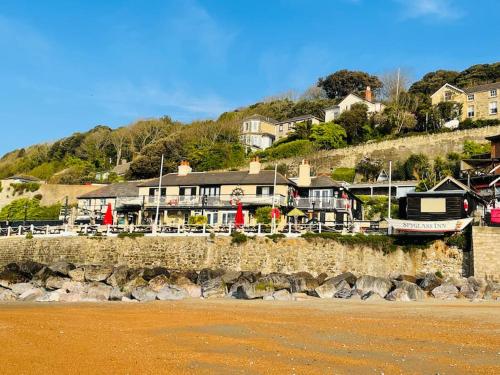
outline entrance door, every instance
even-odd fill
[[[216,211],[206,211],[206,213],[205,214],[208,220],[208,222],[207,223],[212,226],[218,224],[218,212]]]

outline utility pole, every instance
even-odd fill
[[[164,160],[164,156],[162,153],[161,159],[160,172],[159,177],[158,192],[157,199],[156,214],[154,224],[154,231],[156,234],[157,225],[158,227],[159,217],[159,210],[161,197],[162,179],[163,168]]]
[[[271,212],[272,218],[272,223],[271,234],[274,234],[275,230],[276,219],[275,208],[275,194],[276,190],[277,172],[277,164],[275,164],[274,177],[273,189],[272,208]]]
[[[66,196],[65,199],[64,217],[64,224],[68,223],[67,222],[68,208],[68,196]]]
[[[390,220],[391,216],[391,202],[392,188],[391,184],[392,174],[392,161],[389,161],[389,182],[388,187],[389,185],[388,204],[388,216],[387,216]]]

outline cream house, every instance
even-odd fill
[[[476,120],[483,119],[499,119],[498,108],[500,89],[500,82],[496,82],[462,89],[446,83],[434,93],[431,96],[432,105],[436,105],[442,102],[455,102],[461,105],[462,109],[460,119],[462,121],[466,119]]]
[[[297,124],[300,123],[307,123],[311,125],[315,125],[320,123],[322,121],[314,115],[302,115],[304,116],[299,116],[292,118],[276,123],[276,140],[283,138],[287,136],[294,131]]]
[[[276,139],[277,135],[276,128],[277,121],[271,118],[259,115],[256,114],[247,118],[242,122],[240,139],[247,149],[254,151],[259,150],[263,150],[271,146]]]
[[[359,103],[364,104],[367,106],[369,114],[378,113],[382,112],[386,106],[380,102],[373,101],[373,95],[370,87],[368,85],[365,92],[365,98],[352,93],[346,96],[339,104],[329,107],[325,109],[325,122],[331,122],[335,120],[344,112],[350,110],[352,105]]]

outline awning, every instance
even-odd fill
[[[306,216],[306,214],[299,209],[297,208],[293,208],[287,215],[287,216],[292,217],[297,217]]]

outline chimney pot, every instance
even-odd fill
[[[366,87],[365,95],[365,99],[370,102],[372,101],[372,94],[371,87],[369,86]]]

